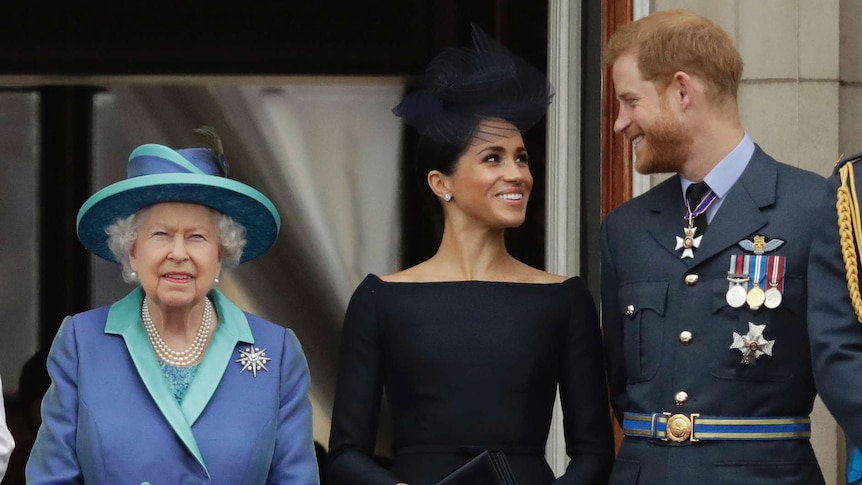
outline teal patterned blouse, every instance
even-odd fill
[[[187,367],[176,367],[160,361],[159,364],[161,369],[167,380],[170,389],[177,402],[181,403],[195,375],[198,365]]]

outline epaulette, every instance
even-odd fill
[[[856,154],[846,158],[839,160],[836,164],[833,171],[833,175],[837,175],[840,169],[845,165],[850,162],[854,163],[862,161],[862,152]]]

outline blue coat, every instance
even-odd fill
[[[829,179],[828,187],[821,202],[819,215],[820,225],[812,247],[809,270],[811,279],[809,283],[810,303],[809,308],[810,336],[814,369],[817,386],[824,403],[841,426],[849,439],[858,446],[862,443],[862,393],[859,388],[862,383],[862,326],[854,311],[848,289],[846,270],[840,243],[836,202],[840,179],[837,174]],[[856,190],[862,189],[862,155],[849,163],[854,164]]]
[[[52,383],[42,403],[42,423],[26,469],[27,483],[158,484],[317,484],[319,479],[313,446],[311,406],[307,395],[310,380],[305,357],[293,332],[242,311],[217,290],[210,293],[220,319],[208,349],[180,406],[173,396],[149,342],[139,315],[143,294],[140,287],[115,304],[65,318],[47,358]],[[235,361],[251,343],[272,359],[255,375]]]
[[[681,251],[675,249],[675,236],[682,236],[685,210],[679,177],[673,177],[607,215],[602,231],[602,316],[612,404],[619,419],[625,412],[744,417],[802,417],[810,414],[815,396],[808,341],[806,311],[807,259],[815,229],[817,197],[826,183],[822,177],[775,161],[758,147],[739,179],[732,186],[707,229],[693,259],[681,259]],[[638,437],[625,437],[614,465],[611,484],[788,484],[811,485],[824,482],[809,440],[672,442]],[[786,242],[768,254],[787,258],[783,303],[775,309],[732,308],[726,301],[731,256],[752,253],[739,246],[741,240],[751,241],[756,234]],[[775,342],[771,354],[758,357],[754,366],[741,363],[743,353],[731,347],[734,333],[748,334],[750,324],[765,325],[764,337]],[[687,400],[676,401],[680,391],[687,393]]]

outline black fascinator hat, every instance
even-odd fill
[[[543,73],[493,40],[476,25],[472,24],[473,47],[469,48],[449,48],[437,55],[426,68],[422,88],[409,94],[393,109],[393,113],[415,128],[421,135],[441,143],[458,146],[466,146],[474,135],[481,137],[481,133],[474,133],[480,121],[490,118],[498,118],[509,122],[522,132],[527,130],[543,117],[553,96],[553,88]]]

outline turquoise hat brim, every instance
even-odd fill
[[[195,203],[210,207],[233,218],[245,227],[247,241],[240,262],[246,262],[266,252],[274,243],[280,230],[281,222],[276,208],[268,198],[254,188],[232,179],[199,173],[161,173],[134,177],[110,185],[93,194],[82,206],[77,215],[77,227],[78,237],[87,250],[100,257],[112,262],[117,262],[107,244],[108,236],[104,230],[119,218],[125,218],[146,207],[163,202],[178,202]]]

